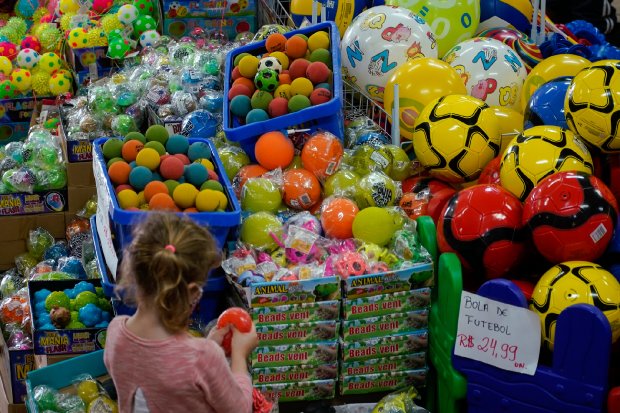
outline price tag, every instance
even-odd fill
[[[112,232],[109,215],[109,206],[108,191],[104,177],[98,167],[96,162],[93,162],[95,179],[97,191],[97,201],[96,224],[103,254],[107,265],[111,272],[112,277],[115,281],[118,265],[118,259],[112,238]]]
[[[536,314],[524,308],[513,306],[464,291],[461,296],[461,300],[456,341],[454,351],[455,355],[479,361],[503,369],[529,375],[535,375],[540,349],[541,331],[540,320]]]

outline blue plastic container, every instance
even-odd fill
[[[93,145],[93,165],[99,200],[107,203],[116,243],[116,247],[120,251],[131,242],[133,226],[146,217],[149,211],[127,211],[120,208],[112,183],[107,173],[106,163],[102,150],[102,146],[109,138],[96,139]],[[240,223],[241,217],[241,208],[230,183],[215,147],[208,139],[189,139],[190,144],[196,142],[204,142],[208,144],[212,154],[211,158],[228,200],[228,210],[224,212],[204,212],[184,214],[200,224],[208,226],[217,243],[219,248],[223,248],[230,232],[236,230]]]
[[[217,317],[219,313],[218,311],[222,304],[225,293],[229,286],[222,269],[217,269],[210,272],[207,282],[203,290],[203,295],[194,313],[194,317],[204,322],[205,324]],[[110,277],[101,248],[101,243],[96,228],[96,216],[92,216],[90,219],[91,230],[96,256],[98,270],[101,275],[101,284],[105,295],[110,298],[115,315],[131,315],[135,313],[135,308],[125,303],[115,290],[116,286],[115,282]]]
[[[301,129],[309,129],[313,132],[319,130],[329,131],[342,140],[344,136],[343,99],[342,94],[343,86],[341,73],[339,69],[341,65],[340,46],[340,36],[336,25],[332,22],[324,22],[305,28],[285,33],[285,37],[289,38],[297,34],[303,34],[307,36],[319,31],[325,31],[329,33],[333,72],[332,99],[328,102],[264,121],[245,125],[240,123],[236,117],[230,113],[228,102],[225,103],[223,129],[228,139],[239,143],[249,156],[255,161],[254,150],[255,143],[261,135],[267,132],[294,128]],[[234,67],[233,63],[236,56],[242,53],[248,53],[256,56],[266,52],[265,41],[261,41],[237,48],[227,54],[225,67],[224,96],[227,96],[232,83],[231,74]]]

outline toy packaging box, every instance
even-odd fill
[[[260,391],[269,399],[276,400],[280,402],[295,401],[305,401],[329,399],[335,398],[336,380],[318,380],[316,381],[305,381],[294,383],[279,383],[266,385],[254,386]]]
[[[67,206],[67,190],[50,190],[31,193],[22,193],[0,194],[0,216],[20,215],[59,212],[66,210]]]
[[[429,310],[420,310],[402,313],[396,313],[385,316],[344,321],[342,329],[343,337],[346,341],[355,340],[360,340],[377,337],[401,334],[427,329]]]
[[[37,101],[45,98],[25,97],[24,98],[6,99],[0,100],[0,144],[5,144],[12,141],[18,141],[26,138],[28,133],[32,116],[37,104]]]
[[[364,340],[350,341],[342,343],[342,358],[344,362],[394,356],[411,354],[426,351],[428,346],[428,331],[420,331],[420,332],[375,338]]]
[[[249,15],[247,16],[228,16],[221,18],[166,18],[164,21],[163,33],[174,38],[180,38],[189,35],[197,26],[208,31],[214,30],[221,31],[226,35],[229,40],[233,40],[239,33],[252,32],[256,31],[256,15]]]
[[[23,403],[27,396],[26,385],[26,379],[27,373],[35,369],[34,355],[32,350],[7,350],[7,345],[4,338],[0,337],[0,346],[4,350],[0,352],[0,381],[4,387],[4,392],[6,393],[9,403],[16,404]]]
[[[393,371],[414,370],[423,368],[427,366],[427,356],[425,352],[421,352],[398,356],[391,356],[378,359],[372,359],[348,362],[341,365],[341,374],[345,376],[349,376],[375,374],[384,373]]]
[[[263,325],[275,324],[304,323],[319,321],[339,320],[340,310],[340,302],[335,300],[327,301],[270,307],[258,307],[250,309],[253,320],[258,324]]]
[[[336,320],[331,321],[322,321],[307,323],[281,324],[269,325],[258,325],[256,329],[259,341],[263,345],[288,344],[314,342],[337,340],[340,325]]]
[[[349,394],[363,394],[388,391],[413,385],[417,388],[425,387],[428,370],[426,369],[399,371],[389,372],[378,374],[374,374],[350,376],[343,376],[341,379],[340,394],[346,395]]]
[[[257,11],[256,0],[250,0],[229,1],[223,0],[201,0],[197,1],[179,0],[164,0],[162,10],[164,18],[168,19],[173,18],[218,18],[235,16],[254,15]]]
[[[334,363],[338,358],[338,342],[331,342],[311,343],[282,345],[274,346],[262,346],[255,349],[251,356],[252,366],[254,368],[282,366],[293,366],[302,365],[315,366]]]
[[[409,290],[431,286],[433,279],[433,268],[432,263],[419,263],[410,268],[391,272],[350,277],[344,281],[344,294],[347,299],[352,299]]]
[[[260,368],[252,370],[253,383],[256,385],[276,383],[295,383],[301,381],[312,381],[319,380],[336,379],[338,375],[338,363],[326,364],[316,366],[307,366],[303,365],[295,366],[287,366]]]
[[[352,320],[371,317],[382,316],[402,312],[414,311],[421,309],[429,308],[431,303],[431,288],[422,288],[420,289],[372,296],[353,299],[348,298],[343,300],[343,316],[345,320]]]

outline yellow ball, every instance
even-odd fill
[[[155,170],[159,166],[160,162],[160,156],[158,152],[154,149],[150,148],[144,148],[138,152],[136,159],[136,164],[139,166],[145,166],[151,170]]]
[[[75,15],[75,13],[66,13],[68,14],[63,14],[60,20],[60,24],[61,28],[65,32],[71,28],[71,23],[72,19]]]
[[[49,80],[49,89],[53,95],[59,95],[71,91],[72,87],[72,79],[62,72],[67,72],[65,71],[58,71],[51,76]]]
[[[88,47],[107,46],[108,42],[105,32],[102,28],[97,27],[88,31]]]
[[[218,210],[224,210],[226,207],[228,202],[225,195],[222,192],[210,189],[206,189],[199,192],[196,198],[196,207],[199,211],[204,212],[212,212]]]
[[[117,196],[119,204],[122,209],[127,209],[133,207],[137,207],[140,205],[139,198],[138,194],[134,191],[129,189],[126,189],[119,192]]]
[[[29,91],[32,86],[32,79],[31,75],[29,71],[25,69],[21,69],[17,68],[19,69],[14,69],[10,76],[11,81],[19,91],[23,93]]]
[[[214,171],[214,167],[213,163],[209,160],[205,158],[195,159],[194,163],[199,163],[203,165],[206,169]]]
[[[192,184],[186,183],[182,183],[175,188],[173,192],[173,198],[175,202],[179,207],[183,209],[193,207],[197,198],[198,191]]]
[[[147,204],[146,201],[144,193],[144,191],[141,191],[137,194],[138,198],[138,204],[139,206],[143,206],[143,205]]]
[[[297,78],[292,81],[290,91],[292,96],[299,95],[307,96],[308,98],[314,89],[312,82],[306,78]]]
[[[123,30],[124,26],[119,20],[116,14],[106,14],[101,20],[101,26],[107,36],[111,31],[117,29]]]
[[[327,33],[323,31],[319,31],[311,35],[308,39],[308,47],[310,52],[321,48],[329,50],[330,40],[329,42],[329,37]]]
[[[32,88],[35,93],[40,96],[49,96],[51,93],[49,86],[50,74],[43,71],[38,70],[32,73]]]
[[[88,43],[88,31],[84,28],[75,28],[70,31],[67,41],[70,47],[76,49],[87,47]]]
[[[2,72],[5,76],[9,76],[12,70],[12,64],[10,60],[5,56],[0,56],[0,72]]]
[[[270,53],[270,57],[274,57],[278,59],[282,65],[282,69],[284,70],[288,70],[290,62],[288,56],[282,52],[277,51],[275,52]]]
[[[62,62],[60,58],[57,54],[52,52],[48,52],[41,55],[38,66],[39,69],[50,74],[55,71],[61,69],[62,65]]]
[[[279,97],[285,98],[285,99],[289,100],[291,97],[291,85],[287,84],[282,84],[275,90],[274,94],[274,98]]]
[[[80,7],[77,1],[75,0],[60,0],[59,5],[59,9],[62,14],[72,13],[76,13],[79,9]]]
[[[246,78],[253,79],[257,72],[259,62],[258,58],[254,56],[249,55],[244,57],[240,60],[238,65],[240,74]]]

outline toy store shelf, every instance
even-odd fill
[[[382,106],[368,96],[354,85],[347,80],[343,78],[343,106],[345,113],[345,121],[363,115],[368,116],[380,127],[387,136],[391,138],[391,124],[388,114]]]
[[[292,18],[288,12],[288,7],[282,2],[278,0],[259,0],[257,7],[258,26],[273,24],[278,24],[278,25],[295,27]]]

